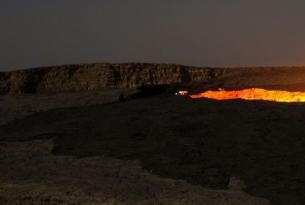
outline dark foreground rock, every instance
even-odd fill
[[[0,165],[0,179],[4,183],[2,187],[13,187],[9,192],[15,196],[33,196],[31,190],[40,190],[34,187],[26,187],[32,183],[45,185],[45,179],[55,183],[60,176],[68,180],[58,181],[58,186],[66,186],[71,181],[78,180],[77,184],[70,189],[76,190],[90,184],[91,190],[98,192],[106,187],[110,194],[126,193],[121,189],[114,189],[120,183],[119,179],[114,183],[103,175],[104,171],[98,167],[108,164],[104,159],[110,159],[110,164],[130,162],[144,172],[165,179],[169,179],[173,182],[184,180],[182,187],[198,187],[203,190],[216,190],[228,191],[241,189],[252,196],[265,198],[277,205],[299,205],[305,203],[305,171],[304,157],[305,153],[304,142],[305,107],[303,103],[277,103],[257,101],[216,101],[201,99],[197,100],[171,96],[163,95],[107,104],[55,109],[36,113],[23,119],[9,122],[5,125],[0,126],[0,143],[8,146],[12,143],[30,143],[34,140],[52,140],[53,146],[51,153],[46,155],[17,158],[18,151],[8,151],[8,158],[1,158]],[[154,194],[164,193],[169,194],[173,203],[177,202],[185,193],[175,191],[176,186],[167,186],[156,188],[147,203],[153,204]],[[144,184],[136,188],[129,186],[128,190],[142,191]],[[20,181],[25,180],[20,192],[16,187],[20,185]],[[116,168],[111,168],[109,175],[117,173]],[[205,198],[192,204],[204,204]],[[51,191],[60,189],[47,184]],[[42,200],[39,196],[41,192],[34,191],[38,200]],[[150,187],[150,182],[144,179],[143,183]],[[185,194],[196,201],[197,196]],[[130,178],[137,172],[132,168]],[[197,197],[206,196],[203,191]],[[94,161],[91,169],[88,163]],[[85,163],[84,167],[79,166],[80,162]],[[85,181],[79,182],[84,177],[88,177]],[[162,204],[171,204],[170,200],[165,202]],[[10,195],[3,192],[3,196]],[[144,198],[137,198],[139,202]],[[102,162],[96,163],[100,158]],[[213,202],[206,204],[218,204]],[[216,193],[215,198],[219,197]]]
[[[178,205],[195,205],[199,204],[206,205],[269,205],[270,201],[260,198],[251,196],[242,191],[237,189],[227,190],[219,190],[203,189],[202,187],[192,185],[182,180],[177,180],[162,178],[142,169],[138,161],[125,161],[102,156],[78,159],[73,157],[63,156],[53,156],[51,152],[53,148],[53,142],[51,138],[50,140],[42,140],[14,143],[0,143],[0,203],[3,205],[114,205],[155,205],[159,204]],[[236,180],[232,178],[234,185]]]

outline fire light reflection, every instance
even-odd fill
[[[279,90],[269,90],[258,88],[252,88],[248,89],[238,90],[229,91],[221,89],[214,91],[210,90],[202,93],[191,95],[189,96],[194,99],[199,98],[206,98],[218,100],[242,99],[247,100],[262,100],[266,101],[285,102],[305,102],[305,92],[294,92]]]

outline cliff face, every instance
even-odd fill
[[[25,93],[48,92],[74,91],[89,90],[108,87],[125,88],[132,88],[140,86],[143,84],[156,85],[162,84],[185,83],[193,81],[206,81],[214,75],[208,68],[189,68],[185,66],[175,65],[140,64],[83,64],[81,65],[72,65],[49,67],[24,70],[4,73],[0,73],[0,92],[3,94],[20,94]]]
[[[130,64],[105,64],[89,64],[69,65],[48,67],[0,73],[0,94],[7,94],[42,93],[48,93],[72,91],[91,90],[102,88],[132,88],[140,86],[144,84],[150,85],[173,84],[191,85],[189,84],[203,85],[208,83],[223,86],[239,87],[271,85],[280,85],[304,84],[305,89],[305,67],[282,67],[276,68],[272,67],[256,68],[218,68],[196,67],[191,67],[179,65],[163,64]]]

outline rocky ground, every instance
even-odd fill
[[[10,121],[23,118],[34,113],[48,110],[58,108],[72,107],[87,106],[91,105],[111,103],[111,102],[118,101],[120,94],[127,96],[131,95],[136,92],[136,89],[115,89],[105,88],[92,91],[75,92],[71,92],[48,94],[39,94],[5,95],[0,96],[0,126]]]
[[[71,93],[35,96],[1,96],[0,157],[0,204],[157,204],[250,204],[266,204],[291,205],[305,204],[305,162],[305,138],[303,126],[305,122],[305,106],[301,102],[292,104],[264,102],[195,100],[173,96],[169,93],[119,102],[118,97],[121,92],[133,94],[134,90],[106,90],[98,92]]]
[[[0,173],[0,200],[1,204],[44,204],[52,205],[63,204],[80,204],[84,205],[103,204],[188,204],[221,204],[225,205],[229,204],[236,205],[240,204],[259,205],[271,204],[267,200],[251,196],[242,191],[243,184],[240,180],[233,177],[231,177],[231,190],[214,190],[192,185],[183,180],[176,180],[168,178],[163,178],[153,174],[142,168],[139,161],[135,160],[121,160],[104,156],[100,156],[81,158],[77,158],[69,156],[55,156],[51,154],[53,147],[53,142],[51,138],[50,140],[38,140],[34,141],[1,143],[0,146],[1,160]]]
[[[192,145],[195,141],[202,140],[200,135],[194,142],[194,130],[190,130],[190,140],[179,138],[180,133],[186,132],[185,128],[178,126],[173,129],[171,125],[190,119],[191,115],[185,116],[188,111],[183,108],[186,99],[182,99],[165,96],[129,100],[125,102],[118,102],[118,97],[122,92],[126,95],[134,94],[135,90],[126,89],[45,95],[1,96],[0,101],[1,111],[0,144],[0,204],[17,205],[42,204],[40,205],[72,204],[188,204],[258,205],[271,204],[270,200],[246,193],[247,185],[237,173],[230,173],[217,166],[212,165],[205,168],[203,159],[190,159],[199,156],[198,147]],[[160,125],[164,122],[160,118],[167,121],[170,116],[172,123]],[[173,147],[169,144],[172,139],[175,143]],[[99,130],[106,133],[95,134]],[[196,128],[199,122],[193,121]]]

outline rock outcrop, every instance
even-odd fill
[[[171,84],[194,85],[201,86],[206,84],[225,87],[241,87],[254,86],[261,87],[267,85],[275,86],[280,85],[297,85],[305,88],[305,67],[277,67],[243,68],[223,68],[193,67],[170,64],[155,64],[135,63],[117,64],[102,63],[98,64],[86,64],[46,67],[31,69],[0,73],[0,94],[48,93],[73,91],[92,90],[102,88],[134,88],[144,84],[149,85],[166,85]]]
[[[80,159],[69,156],[55,156],[51,154],[53,147],[53,139],[48,140],[39,140],[24,142],[0,142],[1,163],[0,172],[0,203],[8,205],[26,205],[30,204],[53,205],[108,205],[112,204],[123,205],[167,204],[172,205],[194,205],[199,204],[214,205],[218,204],[225,205],[271,205],[270,201],[266,199],[252,196],[241,190],[219,190],[205,189],[199,186],[192,185],[183,180],[177,180],[159,177],[143,169],[137,160],[127,161],[106,157],[93,157]]]

